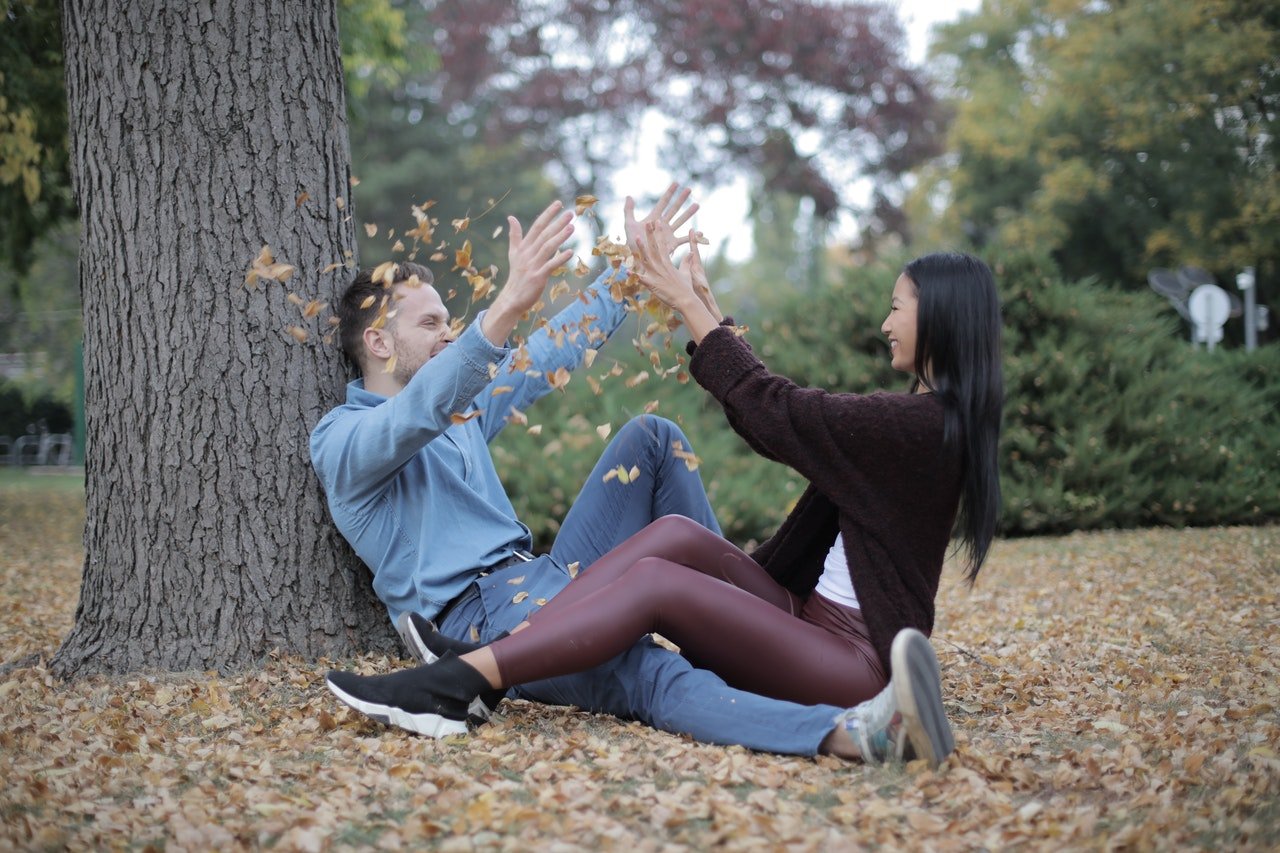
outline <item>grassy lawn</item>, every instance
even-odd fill
[[[403,662],[378,658],[315,663],[279,655],[234,678],[202,673],[152,673],[57,683],[44,668],[74,617],[82,561],[80,475],[43,477],[0,472],[0,849],[225,849],[656,850],[1035,849],[1274,850],[1280,847],[1280,640],[1280,527],[1133,531],[1000,542],[972,592],[950,571],[941,591],[935,635],[958,752],[936,772],[919,765],[879,768],[702,745],[611,718],[517,702],[505,703],[499,719],[464,738],[434,742],[385,728],[341,709],[320,684],[331,665],[383,672]]]
[[[83,469],[0,466],[0,493],[9,494],[29,494],[40,498],[49,493],[83,493],[85,483]]]

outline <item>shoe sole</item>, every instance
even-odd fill
[[[351,696],[326,678],[326,684],[329,689],[339,700],[373,719],[385,724],[393,725],[418,734],[434,738],[440,738],[468,733],[465,721],[450,719],[435,713],[411,714],[396,707],[363,701]]]
[[[906,732],[917,757],[927,760],[931,767],[937,767],[954,749],[954,741],[941,699],[940,669],[932,646],[923,634],[913,629],[903,629],[895,639],[891,648],[891,662],[894,675],[895,695]]]
[[[402,641],[410,653],[411,657],[420,664],[432,664],[440,658],[429,649],[415,628],[408,612],[401,612],[395,623],[395,627]],[[469,704],[469,715],[478,725],[489,721],[496,703],[492,708],[478,697]]]

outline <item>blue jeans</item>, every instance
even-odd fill
[[[576,562],[584,572],[596,559],[657,518],[671,513],[687,516],[720,533],[699,476],[671,453],[675,440],[691,451],[691,443],[673,422],[643,415],[624,426],[603,453],[566,517],[550,554],[478,579],[479,595],[467,597],[451,610],[439,628],[449,636],[491,643],[501,631],[509,631],[570,582],[569,565]],[[645,638],[611,661],[587,671],[513,687],[512,695],[549,704],[568,705],[640,721],[663,731],[687,734],[702,742],[739,745],[767,752],[813,755],[832,727],[839,709],[831,705],[805,706],[735,690],[712,672],[694,668],[686,659]],[[620,465],[639,468],[640,476],[625,484],[614,478],[604,483],[604,473]]]

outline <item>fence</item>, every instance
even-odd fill
[[[70,466],[73,460],[74,440],[72,435],[65,433],[46,433],[39,435],[24,435],[14,439],[0,434],[0,465],[19,466]]]

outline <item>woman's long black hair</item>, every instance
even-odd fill
[[[925,255],[907,264],[903,272],[915,287],[918,299],[916,353],[917,381],[938,396],[944,407],[944,442],[953,448],[957,441],[962,443],[962,490],[955,531],[968,555],[968,583],[974,582],[994,536],[1001,507],[998,449],[1004,395],[1001,356],[1001,311],[994,277],[988,265],[976,258],[956,251]]]

